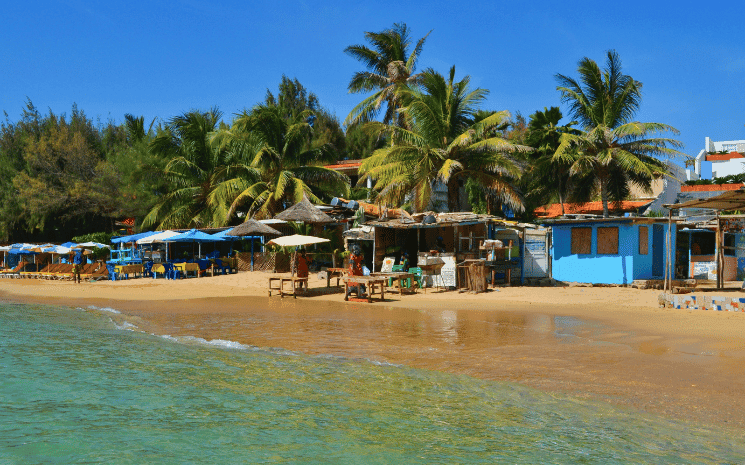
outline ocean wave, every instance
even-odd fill
[[[87,308],[90,310],[119,314],[122,313],[117,310],[109,307],[98,307],[93,305],[89,305]]]

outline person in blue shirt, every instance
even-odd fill
[[[402,265],[404,271],[408,271],[410,267],[410,264],[408,252],[403,252],[398,265]]]
[[[82,250],[78,249],[74,253],[72,260],[73,266],[73,274],[72,272],[73,281],[80,284],[81,280],[80,274],[81,270],[83,261]]]

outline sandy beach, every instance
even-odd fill
[[[146,332],[229,340],[264,348],[279,348],[311,354],[338,356],[462,374],[490,380],[516,382],[542,390],[598,399],[635,409],[683,419],[739,428],[745,427],[745,407],[740,399],[745,392],[745,313],[658,309],[657,299],[660,291],[613,287],[504,287],[478,295],[430,290],[413,295],[386,294],[386,303],[344,303],[342,291],[310,275],[311,297],[290,298],[267,297],[267,274],[244,272],[232,275],[175,281],[140,279],[83,283],[37,280],[0,280],[0,298],[4,300],[87,307],[110,307],[122,313],[114,317],[132,323]]]

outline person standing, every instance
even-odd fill
[[[296,260],[297,278],[308,278],[309,272],[309,265],[312,260],[309,259],[306,254],[306,250],[303,248],[301,248]],[[298,282],[296,286],[300,289],[304,288],[303,287],[303,282]]]
[[[353,252],[350,257],[348,275],[351,276],[364,276],[363,264],[364,258],[361,252]],[[345,298],[348,298],[351,293],[356,291],[358,298],[362,298],[365,296],[366,288],[364,284],[353,282],[349,282],[348,290]]]
[[[83,250],[79,249],[74,252],[72,259],[73,267],[72,278],[73,276],[73,281],[79,284],[81,281],[80,273],[81,271],[83,260],[82,251]]]

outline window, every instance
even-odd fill
[[[597,230],[597,254],[618,254],[618,240],[619,232],[618,227],[599,227]]]
[[[592,228],[586,227],[575,227],[571,229],[571,254],[591,254],[592,236]]]
[[[639,226],[639,255],[647,255],[649,251],[648,248],[648,238],[649,240],[648,227],[646,226]]]

